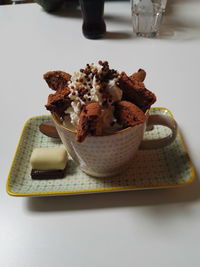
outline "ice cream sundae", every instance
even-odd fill
[[[49,95],[46,107],[51,113],[55,113],[66,127],[70,123],[76,132],[76,138],[78,142],[83,142],[85,138],[89,135],[95,136],[106,135],[125,128],[134,126],[144,122],[146,118],[145,113],[156,100],[156,96],[144,86],[144,80],[147,72],[141,69],[129,76],[124,72],[120,72],[110,68],[107,61],[100,61],[96,64],[88,64],[83,68],[71,75],[62,71],[50,71],[44,74],[44,78],[51,89],[55,91],[54,93]]]

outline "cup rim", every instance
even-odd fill
[[[146,119],[144,123],[141,123],[132,127],[130,126],[126,128],[116,131],[112,133],[110,133],[103,135],[95,136],[96,137],[102,137],[114,135],[122,133],[128,131],[133,128],[138,127],[142,125],[147,121],[149,114],[149,108],[145,113]],[[51,115],[54,122],[62,128],[74,134],[78,133],[77,132],[70,129],[63,125],[60,120],[58,115],[54,112],[51,112]],[[94,137],[94,136],[90,136],[93,137]]]

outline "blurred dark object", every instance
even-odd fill
[[[87,38],[91,39],[95,39],[102,38],[106,32],[106,25],[104,19],[104,0],[78,0],[65,0],[35,0],[35,2],[42,6],[45,11],[50,12],[54,12],[61,8],[64,4],[68,3],[69,5],[68,6],[75,4],[80,4],[83,21],[82,28],[83,35]]]
[[[32,3],[35,1],[31,0],[12,0],[12,4],[21,4]]]
[[[64,0],[35,0],[36,4],[37,3],[43,7],[45,11],[49,12],[53,12],[58,10],[63,4],[66,1]]]
[[[106,25],[103,18],[104,14],[104,0],[79,0],[81,8],[83,20],[82,29],[83,33],[86,38],[93,39],[97,39],[103,37],[106,31]]]
[[[0,5],[5,5],[12,4],[12,1],[8,0],[0,0]]]
[[[0,5],[8,5],[23,4],[36,2],[33,0],[0,0]]]
[[[50,13],[56,12],[60,9],[64,10],[76,7],[79,5],[79,0],[32,0],[42,6],[44,10]]]

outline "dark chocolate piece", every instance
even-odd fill
[[[54,179],[63,178],[65,175],[65,169],[61,170],[44,170],[32,169],[31,174],[32,179],[37,179],[41,180],[50,179]]]

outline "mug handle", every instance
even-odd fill
[[[178,126],[175,120],[171,117],[166,115],[157,114],[153,115],[149,115],[146,128],[149,129],[153,128],[154,125],[160,125],[165,126],[171,129],[171,134],[165,137],[160,139],[148,140],[143,140],[140,146],[140,149],[156,149],[161,148],[170,144],[174,141],[177,135],[178,127]]]

